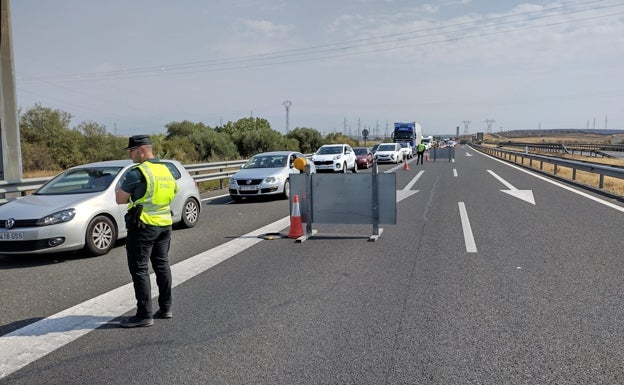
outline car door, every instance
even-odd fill
[[[345,156],[347,160],[347,168],[351,169],[356,167],[356,164],[357,158],[353,150],[350,145],[346,145],[345,144],[344,149]]]

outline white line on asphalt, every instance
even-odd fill
[[[411,188],[418,180],[422,175],[424,172],[424,170],[420,170],[416,176],[402,189],[405,190],[411,190]]]
[[[458,202],[462,227],[463,229],[464,238],[466,246],[466,252],[477,252],[477,250],[470,224],[464,202]]]
[[[131,283],[130,283],[22,328],[0,337],[0,379],[71,342],[133,309],[137,305]],[[290,217],[288,216],[219,246],[178,263],[172,266],[172,288],[190,279],[252,246],[263,240],[258,235],[280,231],[288,227]],[[152,293],[158,293],[154,273],[150,276],[152,284]]]
[[[535,177],[552,184],[587,198],[622,212],[624,212],[624,207],[621,207],[612,203],[596,197],[584,192],[558,182],[541,175],[535,173],[518,166],[511,164],[486,154],[476,151],[480,154],[501,163]]]
[[[453,172],[453,176],[456,177],[458,176],[457,168],[456,170],[454,167]]]

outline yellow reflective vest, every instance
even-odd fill
[[[146,161],[136,166],[144,176],[147,183],[146,190],[144,196],[131,203],[130,206],[143,205],[143,209],[141,213],[140,220],[146,224],[156,226],[167,226],[172,225],[172,220],[170,204],[177,192],[177,183],[166,165],[158,163],[153,163]]]

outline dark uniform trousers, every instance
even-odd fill
[[[141,229],[129,229],[126,244],[127,256],[129,269],[132,277],[137,304],[137,316],[141,318],[152,318],[153,313],[151,297],[151,287],[148,261],[151,261],[152,267],[156,276],[156,281],[159,291],[158,301],[160,308],[166,311],[171,309],[171,290],[172,278],[168,258],[172,228],[171,226],[153,226],[143,224]]]

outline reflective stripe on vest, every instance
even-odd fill
[[[168,168],[163,164],[146,161],[137,166],[144,176],[147,184],[145,195],[134,202],[133,205],[143,205],[143,209],[140,218],[141,221],[149,225],[158,226],[168,226],[172,224],[170,204],[174,197],[177,191],[177,187],[176,182]]]

